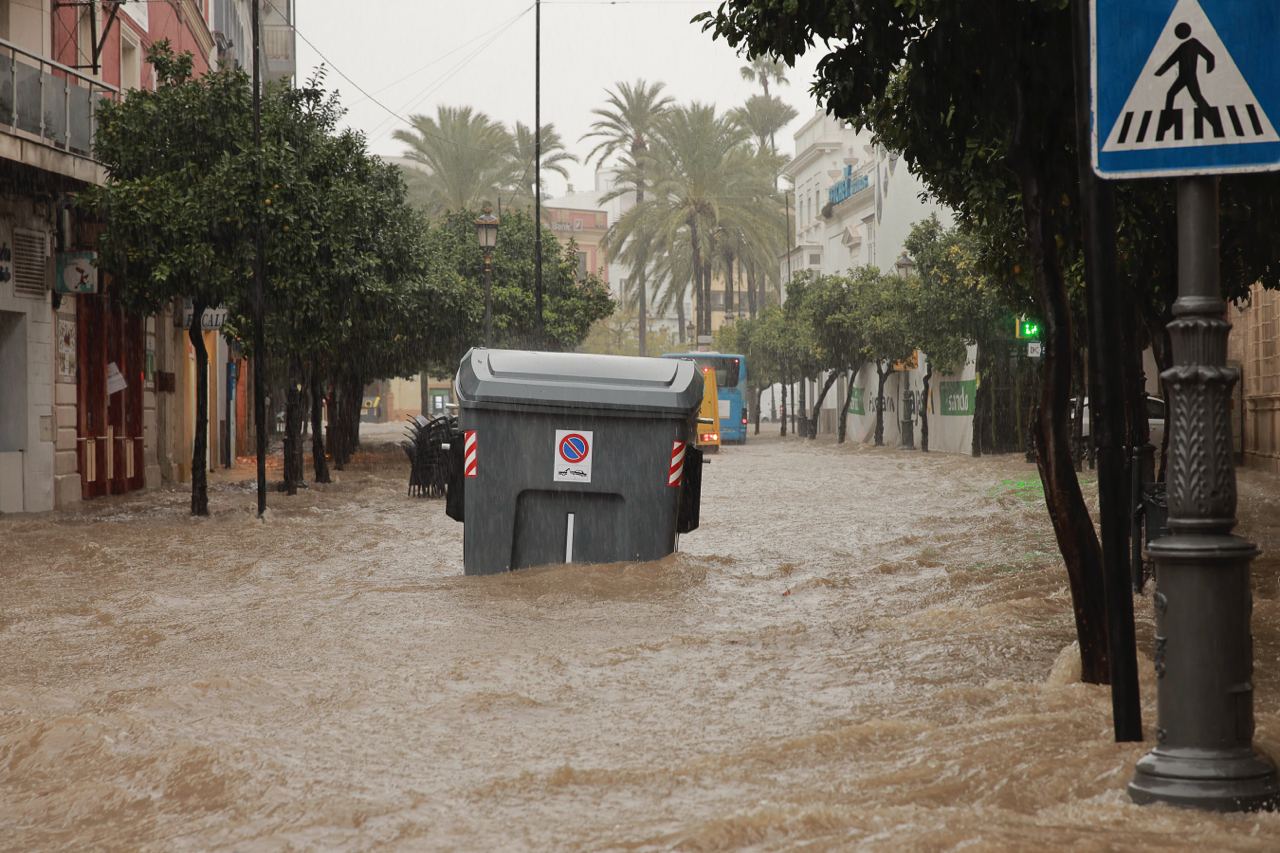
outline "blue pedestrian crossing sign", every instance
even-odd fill
[[[1274,123],[1280,120],[1280,3],[1276,0],[1092,0],[1092,155],[1095,172],[1106,178],[1172,177],[1209,174],[1280,170],[1280,136]]]

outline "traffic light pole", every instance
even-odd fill
[[[1150,545],[1157,571],[1155,661],[1158,697],[1157,746],[1139,761],[1128,791],[1136,803],[1161,802],[1222,812],[1274,808],[1280,800],[1280,783],[1274,762],[1254,748],[1250,565],[1259,549],[1235,534],[1237,495],[1232,446],[1230,401],[1239,371],[1225,365],[1229,326],[1220,292],[1218,178],[1201,176],[1178,180],[1178,295],[1169,327],[1175,365],[1162,374],[1170,396],[1170,433],[1168,471],[1168,534]]]

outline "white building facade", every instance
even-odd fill
[[[925,197],[925,188],[897,154],[877,145],[868,131],[857,131],[820,110],[795,133],[795,155],[782,170],[794,189],[793,228],[790,252],[782,259],[781,275],[784,282],[804,269],[835,276],[869,264],[891,274],[910,263],[904,256],[904,244],[914,225],[934,214],[947,225],[952,221],[950,211]],[[927,401],[921,398],[928,354],[919,353],[914,365],[899,365],[885,385],[884,444],[892,447],[902,444],[904,420],[910,418],[915,447],[919,445],[920,405],[928,406],[930,451],[968,452],[971,444],[977,379],[975,371],[976,353],[972,346],[964,368],[953,377],[933,373]],[[849,441],[871,442],[875,429],[878,377],[874,364],[865,364],[855,376],[847,424]],[[818,433],[834,433],[838,426],[838,408],[846,392],[843,378],[832,387],[818,416]],[[820,384],[810,381],[805,394],[810,416]]]

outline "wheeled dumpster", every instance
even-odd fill
[[[451,443],[456,462],[449,495],[450,515],[464,522],[464,568],[467,575],[496,573],[534,565],[649,560],[674,552],[677,534],[697,527],[701,455],[693,445],[698,408],[704,395],[702,378],[691,361],[666,359],[482,349],[476,348],[464,356],[454,383],[459,407],[459,432]]]

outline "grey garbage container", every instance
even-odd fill
[[[454,384],[459,407],[461,457],[451,489],[452,516],[464,522],[464,568],[467,575],[496,573],[529,566],[570,562],[590,563],[657,559],[674,551],[677,533],[696,527],[700,486],[700,454],[692,445],[704,383],[693,362],[681,360],[483,349],[477,348],[464,355]]]

